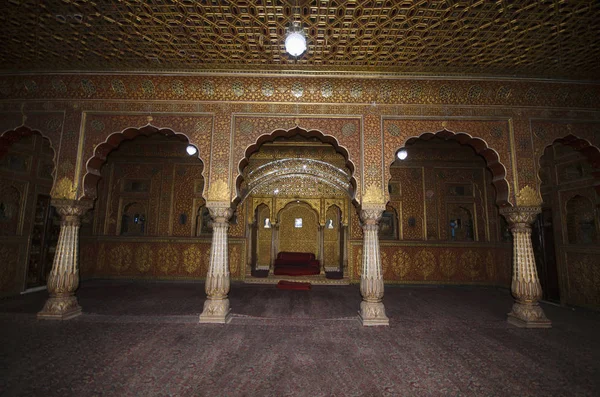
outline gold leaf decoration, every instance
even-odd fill
[[[210,183],[207,196],[208,201],[229,201],[229,189],[227,183],[220,179]]]
[[[55,185],[53,189],[51,194],[52,198],[57,199],[68,199],[72,200],[76,199],[76,188],[73,187],[73,183],[68,177],[64,177],[58,181]]]
[[[471,280],[474,280],[480,275],[481,263],[480,257],[478,253],[471,250],[469,250],[462,255],[462,263],[465,273],[470,276]]]
[[[119,272],[127,270],[131,266],[132,254],[129,246],[122,245],[118,245],[110,250],[109,253],[110,266]]]
[[[385,204],[386,201],[382,190],[377,184],[372,184],[367,187],[363,196],[362,203],[365,204]]]
[[[149,244],[142,244],[137,248],[136,252],[135,259],[134,258],[136,268],[141,272],[147,272],[152,267],[153,263],[153,254]]]
[[[528,185],[524,186],[516,196],[517,206],[532,207],[536,207],[541,206],[542,202],[543,202],[540,194],[534,189]]]
[[[240,258],[241,258],[238,246],[230,246],[229,249],[229,260],[230,274],[234,277],[238,275],[239,266]]]
[[[183,253],[183,266],[185,271],[190,274],[194,273],[201,265],[202,259],[202,253],[199,247],[195,246],[191,246],[190,248],[186,249]]]
[[[414,259],[415,263],[415,267],[423,274],[424,280],[427,280],[427,277],[434,273],[436,266],[436,259],[434,254],[430,251],[422,250],[416,255]]]
[[[159,270],[163,273],[167,274],[171,272],[176,270],[177,266],[177,250],[171,246],[167,246],[159,249],[158,254],[158,261],[157,265]]]
[[[439,255],[439,259],[440,269],[443,275],[449,280],[456,272],[456,256],[449,250],[445,250]]]
[[[401,280],[406,276],[410,269],[410,259],[407,253],[404,250],[400,249],[394,254],[392,263],[393,271],[396,275],[398,275]]]

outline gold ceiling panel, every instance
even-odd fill
[[[600,71],[600,2],[596,0],[479,1],[311,0],[295,0],[253,0],[237,1],[215,0],[52,0],[5,0],[0,9],[0,69],[7,71],[38,70],[155,70],[159,71],[238,70],[290,71],[295,70],[356,72],[367,71],[398,73],[562,77],[599,80]],[[293,18],[301,20],[308,37],[308,51],[296,60],[286,54],[283,43],[286,30]]]

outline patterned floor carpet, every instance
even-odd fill
[[[78,294],[85,314],[67,322],[37,321],[34,314],[43,306],[46,291],[0,301],[0,395],[16,396],[596,396],[600,394],[600,313],[545,305],[546,314],[553,320],[553,328],[546,330],[524,330],[507,325],[505,316],[513,300],[506,291],[489,288],[386,287],[385,303],[391,324],[389,328],[364,328],[355,320],[360,298],[358,286],[315,286],[309,291],[278,290],[276,286],[234,284],[230,295],[234,318],[229,325],[201,325],[196,323],[205,297],[202,284],[92,281],[83,283]]]

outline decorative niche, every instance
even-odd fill
[[[205,235],[211,235],[213,230],[212,225],[212,219],[209,212],[208,208],[204,205],[203,205],[198,208],[196,218],[196,231],[195,236],[199,237]]]
[[[385,240],[394,240],[398,239],[398,216],[394,208],[388,207],[383,213],[381,219],[379,223],[379,238]]]
[[[141,236],[147,234],[147,226],[148,222],[146,206],[140,202],[131,202],[124,205],[120,219],[120,235],[125,236]]]

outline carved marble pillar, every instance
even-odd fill
[[[233,213],[231,208],[223,206],[207,206],[213,220],[213,229],[210,262],[206,280],[205,289],[207,296],[202,312],[199,318],[199,323],[228,323],[231,319],[229,301],[227,296],[230,288],[230,276],[228,258],[228,249],[227,234],[229,226],[229,219]]]
[[[364,205],[361,213],[361,217],[363,222],[362,226],[364,234],[363,247],[363,265],[361,277],[360,289],[363,300],[360,307],[359,318],[363,326],[389,325],[389,320],[385,313],[385,308],[382,300],[384,293],[384,287],[378,236],[378,224],[383,212],[383,208],[364,209]]]
[[[79,245],[78,241],[81,216],[91,208],[94,203],[87,201],[81,201],[65,199],[53,199],[51,203],[56,209],[61,217],[61,226],[54,259],[52,269],[48,277],[47,288],[50,295],[43,308],[37,315],[38,319],[68,320],[81,314],[82,310],[78,303],[75,292],[79,285],[79,278],[78,255]]]
[[[535,328],[551,328],[551,323],[546,317],[538,302],[542,296],[542,291],[537,272],[531,238],[531,226],[541,211],[539,206],[530,207],[522,206],[520,207],[505,207],[500,210],[501,214],[508,220],[513,237],[513,271],[511,287],[512,294],[515,299],[512,309],[508,316],[508,322],[518,327]]]

